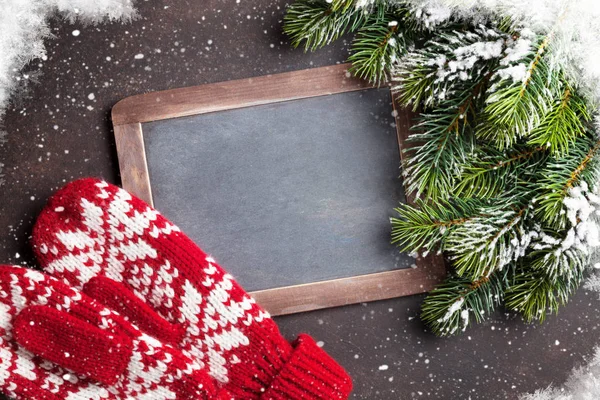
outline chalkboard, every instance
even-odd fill
[[[206,251],[212,254],[248,290],[259,290],[411,267],[416,259],[398,251],[390,242],[390,212],[400,202],[405,202],[399,172],[400,160],[389,89],[370,89],[362,92],[352,92],[148,123],[144,127],[144,138],[155,208],[161,210]]]
[[[399,145],[407,126],[397,127],[399,120],[389,88],[375,88],[349,77],[342,65],[327,69],[318,69],[150,94],[130,98],[114,107],[113,116],[124,187],[143,197],[174,222],[207,252],[211,254],[248,290],[253,292],[274,315],[415,293],[427,290],[443,276],[443,263],[436,259],[418,260],[391,245],[389,217],[399,202],[406,202],[401,177]],[[150,107],[154,114],[144,115]]]

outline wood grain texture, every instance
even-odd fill
[[[123,187],[153,206],[153,202],[141,123],[219,111],[373,88],[370,83],[351,77],[347,71],[349,64],[340,64],[335,66],[311,69],[267,76],[150,93],[126,98],[115,105],[112,114]],[[417,268],[395,270],[352,277],[256,291],[251,293],[258,302],[273,315],[282,315],[410,295],[429,291],[444,279],[446,272],[444,258],[439,256],[430,255],[416,260]],[[392,95],[400,157],[404,166],[404,145],[417,114],[407,109],[398,107],[394,94]],[[413,194],[407,194],[407,201],[412,204],[414,200]]]
[[[124,125],[114,125],[114,131],[121,175],[122,184],[124,188],[149,204],[153,206],[153,201],[145,149],[141,124],[138,122]]]
[[[117,103],[112,109],[112,121],[115,126],[139,122],[140,123],[212,112],[312,97],[364,89],[372,87],[368,82],[352,77],[347,71],[350,64],[337,65],[252,78],[149,93],[126,98]]]
[[[305,284],[251,292],[252,297],[273,316],[284,315],[314,310],[411,295],[425,292],[434,288],[445,276],[445,270],[442,257],[436,257],[441,263],[430,263],[425,259],[417,260],[418,268],[404,269]]]

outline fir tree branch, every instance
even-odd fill
[[[570,148],[568,155],[552,159],[540,173],[540,177],[536,190],[536,217],[546,226],[558,230],[564,229],[566,223],[566,216],[563,203],[568,194],[569,189],[573,188],[582,180],[593,186],[598,178],[600,140],[596,140],[586,136],[578,138]]]
[[[561,99],[556,101],[552,110],[545,116],[540,124],[531,131],[529,145],[544,145],[549,147],[552,153],[559,155],[566,154],[577,137],[585,134],[584,122],[588,122],[591,118],[587,108],[586,101],[565,83],[566,88]]]
[[[347,12],[352,8],[354,8],[356,4],[356,0],[332,0],[328,2],[332,5],[331,6],[332,11],[339,12],[337,11],[343,12]]]
[[[543,322],[549,312],[558,312],[558,308],[566,303],[571,295],[579,286],[583,278],[583,274],[576,270],[572,278],[566,278],[560,277],[556,279],[551,279],[541,270],[520,269],[515,275],[511,283],[505,294],[505,303],[508,308],[514,310],[519,311],[527,322],[535,320]]]
[[[406,2],[338,0],[297,0],[286,17],[286,29],[296,45],[305,45],[306,49],[316,49],[349,32],[357,32],[351,47],[352,73],[379,83],[391,75],[402,104],[425,110],[414,133],[406,143],[404,173],[406,189],[417,196],[417,206],[401,205],[395,209],[399,216],[392,218],[392,241],[404,251],[445,252],[452,261],[457,272],[425,300],[422,317],[435,333],[442,336],[457,333],[472,321],[479,321],[505,298],[509,307],[521,311],[527,320],[544,319],[547,312],[556,310],[576,288],[589,261],[589,253],[600,235],[592,214],[600,205],[600,198],[595,190],[588,190],[589,185],[597,185],[600,175],[600,141],[591,130],[590,104],[550,61],[552,33],[540,38],[510,19],[491,21],[483,25],[459,24],[452,18],[439,26],[410,13],[415,12]]]
[[[396,94],[396,98],[399,105],[406,107],[411,107],[414,112],[418,111],[421,106],[428,107],[435,98],[435,89],[434,85],[437,69],[431,66],[411,60],[414,64],[409,68],[405,57],[402,68],[394,66],[391,73],[392,79],[392,91]]]
[[[334,8],[334,5],[322,0],[296,0],[288,9],[284,18],[284,32],[291,37],[293,47],[299,47],[304,41],[304,49],[313,51],[334,41],[346,33],[355,31],[366,24],[369,19],[370,15],[363,10],[354,8],[349,9],[339,8]]]
[[[541,63],[544,55],[550,43],[550,36],[546,36],[538,48],[534,58],[531,63],[526,75],[527,77],[526,81],[521,85],[521,89],[519,93],[520,97],[524,97],[526,93],[531,86],[532,80],[536,74],[536,70],[542,65]]]
[[[540,236],[534,242],[532,246],[532,251],[527,257],[525,261],[530,268],[537,271],[541,271],[545,276],[553,282],[563,279],[569,281],[583,274],[589,263],[589,256],[584,249],[574,245],[576,229],[570,229],[566,231],[550,234],[547,232],[540,232]]]
[[[352,64],[350,70],[354,75],[371,81],[378,84],[387,80],[387,74],[389,66],[394,63],[396,59],[405,53],[409,43],[403,33],[400,31],[396,20],[396,25],[388,25],[394,21],[384,19],[379,22],[371,24],[359,30],[353,42],[349,59]]]
[[[465,330],[473,319],[479,323],[496,308],[503,299],[505,289],[508,285],[508,279],[510,267],[503,271],[499,271],[489,276],[482,276],[472,281],[463,277],[452,275],[443,283],[429,293],[422,306],[421,318],[437,336],[449,336]]]
[[[461,114],[466,113],[474,101],[483,93],[494,71],[494,67],[500,54],[481,54],[481,48],[496,47],[500,42],[504,48],[509,37],[491,29],[482,27],[473,31],[463,31],[457,26],[449,26],[435,34],[423,47],[408,53],[392,70],[394,84],[393,89],[399,93],[398,99],[401,104],[407,106],[412,105],[415,110],[421,105],[429,109],[448,99],[463,99],[455,107],[464,109]],[[469,88],[470,92],[466,95],[465,87]]]
[[[525,255],[526,250],[532,238],[532,232],[525,223],[529,214],[529,203],[526,199],[510,198],[505,200],[495,199],[498,204],[490,205],[485,217],[474,218],[452,230],[445,241],[445,250],[449,253],[458,274],[469,279],[474,279],[502,269],[507,265]]]
[[[404,150],[406,154],[406,165],[404,170],[405,184],[409,193],[415,193],[417,199],[423,195],[435,201],[449,198],[456,179],[461,173],[461,164],[465,163],[474,146],[473,137],[465,117],[452,103],[445,108],[441,105],[435,112],[422,114],[420,121],[414,129],[424,132],[411,135],[407,141],[410,147]],[[465,122],[457,122],[461,120]]]
[[[499,149],[507,149],[516,143],[520,138],[529,136],[532,130],[538,126],[562,92],[562,83],[557,72],[546,61],[544,57],[549,43],[546,37],[539,45],[535,53],[531,57],[524,82],[513,82],[509,79],[505,79],[495,85],[492,92],[486,100],[487,105],[483,111],[477,131],[478,137],[491,142]]]
[[[433,200],[449,199],[455,178],[460,172],[460,160],[465,158],[467,154],[461,154],[464,150],[463,137],[447,130],[430,130],[423,134],[416,134],[411,137],[412,144],[418,140],[424,143],[411,147],[408,151],[415,151],[411,154],[407,152],[406,166],[404,170],[405,182],[408,193],[415,193],[417,199],[424,195]],[[439,122],[434,115],[424,115],[429,121],[422,123],[421,127],[427,129],[429,124]]]
[[[453,190],[454,196],[486,198],[495,197],[506,191],[512,191],[519,179],[524,179],[526,175],[531,175],[539,166],[544,164],[547,158],[546,145],[533,148],[527,147],[517,147],[511,152],[500,152],[487,146],[478,149],[479,154],[462,168],[462,173]]]
[[[484,89],[487,85],[493,73],[489,72],[488,74],[484,75],[482,79],[477,82],[473,87],[466,91],[466,96],[455,96],[461,100],[458,107],[457,118],[455,118],[450,128],[452,130],[459,131],[461,123],[464,125],[469,124],[471,120],[475,119],[477,115],[477,101],[480,100],[480,95],[485,91]]]
[[[352,43],[350,61],[353,66],[349,69],[354,75],[378,84],[388,80],[388,75],[391,67],[395,64],[397,60],[405,54],[409,46],[413,44],[415,36],[420,30],[408,7],[402,2],[391,3],[379,0],[367,7],[370,13],[369,22],[359,29]]]
[[[444,240],[455,227],[464,223],[477,216],[482,217],[484,204],[477,200],[469,200],[456,199],[446,202],[442,201],[435,204],[430,204],[417,200],[417,207],[406,204],[401,204],[395,210],[398,214],[399,218],[391,218],[392,228],[392,243],[398,245],[403,252],[415,252],[423,250],[427,252],[440,250],[444,248]]]

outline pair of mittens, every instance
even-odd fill
[[[121,316],[84,294],[62,282],[34,270],[12,266],[0,266],[0,391],[17,399],[42,400],[159,399],[209,399],[230,400],[234,398],[224,390],[219,390],[197,363],[174,348],[144,333]]]
[[[143,331],[172,345],[201,365],[224,388],[237,399],[343,400],[348,398],[352,384],[346,372],[307,335],[301,335],[295,343],[289,344],[281,335],[273,320],[211,257],[207,255],[174,225],[147,204],[123,190],[100,180],[82,179],[69,184],[54,195],[37,220],[33,234],[33,246],[45,272],[81,290],[127,318]]]

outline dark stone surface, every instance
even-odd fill
[[[29,95],[8,112],[4,123],[9,139],[0,149],[5,183],[0,189],[0,252],[1,262],[34,265],[27,242],[33,220],[50,194],[66,182],[81,176],[99,176],[115,183],[119,181],[114,142],[108,117],[109,110],[119,99],[138,93],[280,72],[330,64],[344,60],[347,52],[341,42],[316,53],[307,54],[290,48],[280,31],[285,2],[215,1],[138,1],[141,18],[130,24],[108,24],[95,27],[70,24],[56,20],[52,24],[55,38],[48,40],[48,59],[39,66],[36,60],[30,70],[42,72]],[[544,325],[527,325],[514,316],[497,313],[486,323],[472,328],[460,337],[440,340],[426,332],[418,319],[418,309],[423,296],[415,296],[278,318],[284,334],[291,339],[300,331],[312,333],[353,374],[356,388],[354,398],[366,400],[420,398],[445,399],[512,399],[521,393],[564,381],[573,367],[584,362],[597,342],[600,317],[597,312],[598,296],[581,290],[557,316],[551,316]],[[78,28],[82,35],[75,37],[70,33]],[[137,54],[145,54],[142,60],[133,58]]]

